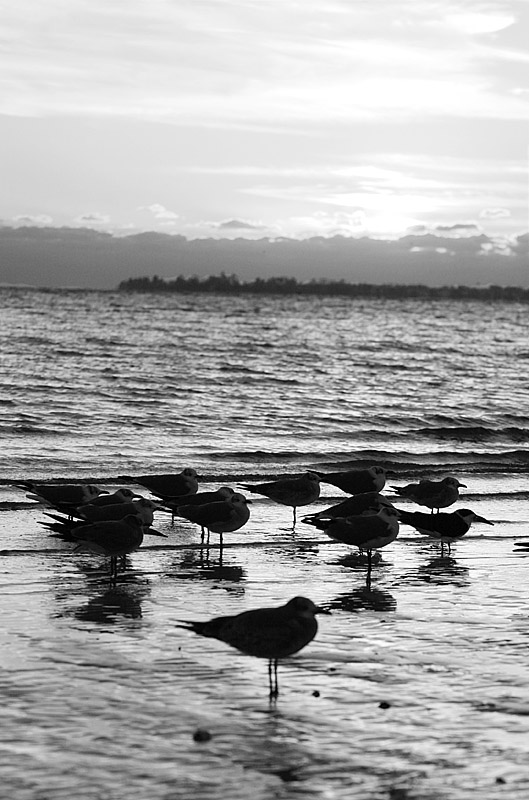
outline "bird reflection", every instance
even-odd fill
[[[459,564],[453,557],[441,555],[430,560],[429,562],[418,567],[417,572],[417,576],[421,581],[437,584],[444,584],[449,583],[460,586],[468,585],[469,579],[469,572],[468,568]]]
[[[380,568],[377,572],[382,571],[386,565],[380,553],[376,551],[372,553],[370,560],[367,553],[363,552],[348,554],[338,559],[337,563],[342,566],[364,573],[366,586],[367,588],[371,587],[372,568],[376,566]]]
[[[113,624],[119,622],[120,618],[137,619],[142,619],[142,601],[150,591],[149,587],[144,584],[129,583],[112,586],[104,592],[91,599],[86,603],[65,612],[62,616],[71,616],[80,621],[104,624]]]
[[[232,563],[228,564],[224,564],[219,554],[219,561],[215,561],[210,558],[210,553],[209,549],[194,550],[187,551],[178,566],[180,570],[187,571],[180,577],[191,580],[198,579],[208,579],[222,581],[241,582],[245,577],[245,572],[242,566]]]
[[[395,598],[390,592],[379,589],[374,589],[367,585],[357,588],[350,592],[340,594],[326,605],[332,610],[337,609],[349,612],[356,612],[362,610],[369,610],[373,611],[384,612],[396,610],[397,602]]]

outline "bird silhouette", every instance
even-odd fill
[[[132,501],[101,506],[90,504],[78,507],[75,515],[89,522],[96,522],[108,520],[117,520],[122,519],[131,514],[139,516],[145,526],[149,526],[153,524],[154,518],[154,512],[161,509],[160,505],[149,499],[143,497]]]
[[[446,543],[450,554],[451,544],[462,538],[468,531],[474,522],[480,522],[490,525],[495,524],[467,508],[463,508],[451,513],[444,513],[430,514],[422,512],[409,512],[402,510],[398,511],[400,522],[415,528],[418,532],[441,542],[442,548]]]
[[[112,493],[102,494],[89,501],[89,505],[100,506],[119,504],[133,501],[134,499],[143,497],[142,495],[137,493],[126,487],[122,487]]]
[[[164,506],[172,512],[172,523],[177,515],[177,510],[179,506],[192,505],[203,505],[209,503],[222,501],[227,499],[235,493],[235,490],[227,486],[223,486],[218,489],[213,491],[205,491],[194,494],[188,494],[177,498],[163,497],[162,500]]]
[[[459,487],[467,488],[466,485],[460,482],[455,477],[447,477],[439,481],[431,481],[427,480],[401,487],[392,487],[397,493],[401,497],[409,499],[420,505],[425,506],[431,509],[432,513],[436,510],[439,512],[440,508],[445,508],[456,502],[459,498]]]
[[[70,515],[77,506],[88,503],[94,500],[106,491],[94,485],[90,484],[41,484],[25,481],[15,484],[18,488],[22,488],[28,491],[27,497],[38,501],[45,505]]]
[[[220,549],[223,545],[223,534],[227,532],[233,532],[244,526],[248,522],[250,515],[250,510],[247,506],[252,502],[240,493],[236,492],[224,500],[200,505],[186,505],[178,506],[176,510],[177,515],[201,526],[202,530],[202,541],[204,536],[204,530],[208,530],[208,545],[210,532],[220,534]]]
[[[309,470],[300,477],[294,478],[284,478],[269,482],[254,484],[240,484],[241,488],[251,492],[265,496],[276,502],[293,508],[293,529],[296,524],[296,511],[297,507],[309,504],[317,500],[320,494],[320,484],[318,474]]]
[[[369,513],[377,513],[382,506],[394,507],[388,498],[377,492],[368,492],[363,494],[352,495],[336,505],[331,506],[318,512],[304,517],[303,521],[309,523],[313,520],[318,519],[331,519],[339,517],[344,517]]]
[[[367,552],[368,558],[368,570],[367,577],[369,585],[372,565],[372,551],[386,546],[391,543],[397,538],[399,531],[398,510],[392,507],[383,506],[376,514],[364,514],[329,520],[314,520],[309,523],[326,533],[329,537]]]
[[[278,661],[299,651],[313,640],[317,632],[318,626],[315,614],[331,612],[317,606],[310,600],[304,597],[295,597],[280,607],[254,609],[232,616],[217,617],[205,622],[180,620],[178,625],[202,636],[219,640],[249,655],[268,659],[269,695],[271,699],[276,698],[279,692],[277,675]]]
[[[366,469],[331,472],[327,473],[317,472],[321,482],[333,485],[345,492],[352,495],[361,494],[369,492],[379,492],[384,488],[386,481],[386,470],[379,466],[374,466]]]
[[[145,532],[152,535],[165,537],[165,534],[146,528],[140,518],[135,515],[130,515],[121,520],[114,520],[98,522],[80,526],[72,530],[72,536],[77,544],[74,551],[86,551],[110,557],[110,571],[111,579],[116,580],[118,573],[118,558],[136,550],[141,546]]]
[[[198,476],[196,471],[191,468],[185,468],[179,473],[172,473],[153,475],[127,476],[120,476],[118,479],[140,484],[146,488],[153,494],[162,498],[172,498],[182,496],[188,494],[195,494],[198,489]]]

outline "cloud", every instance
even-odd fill
[[[499,208],[485,208],[481,210],[480,214],[480,218],[491,219],[497,219],[508,218],[512,215],[509,209],[505,208],[497,207]]]
[[[456,223],[449,225],[438,225],[433,228],[433,233],[443,236],[460,238],[474,236],[479,236],[482,232],[478,225],[474,223]]]
[[[139,210],[147,210],[151,212],[155,218],[155,219],[167,222],[175,221],[175,220],[179,219],[179,215],[176,213],[168,209],[160,203],[155,203],[148,206],[143,206],[139,207]]]
[[[142,0],[129,0],[126,5],[99,0],[77,4],[75,15],[64,14],[64,0],[19,0],[3,13],[3,27],[10,46],[3,63],[3,112],[22,115],[75,114],[166,120],[173,124],[250,125],[270,126],[307,121],[342,122],[365,119],[388,119],[397,115],[419,118],[424,115],[526,119],[524,101],[508,93],[514,77],[497,48],[504,30],[516,29],[516,12],[498,2],[435,0],[419,3],[408,0],[384,0],[370,4],[340,0],[285,4],[282,0],[269,0],[265,8],[253,0],[206,2],[160,0],[149,5]],[[502,44],[503,53],[513,51],[508,38]]]
[[[108,215],[97,212],[87,212],[76,217],[74,221],[76,224],[92,226],[93,225],[99,225],[108,224],[110,221],[110,216]]]
[[[248,222],[241,220],[235,219],[231,219],[217,223],[215,223],[214,226],[221,230],[266,230],[267,226],[261,224],[257,224]]]
[[[53,218],[46,214],[38,214],[34,215],[30,214],[24,215],[18,215],[12,218],[15,223],[26,225],[48,225],[53,222]]]

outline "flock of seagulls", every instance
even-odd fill
[[[222,552],[223,534],[238,530],[249,522],[251,500],[232,487],[223,486],[213,491],[198,491],[200,478],[193,468],[185,468],[178,474],[120,476],[119,480],[146,488],[154,498],[147,498],[125,486],[110,494],[91,484],[63,484],[20,482],[14,485],[26,491],[28,497],[46,505],[46,520],[40,523],[50,533],[74,544],[74,551],[92,552],[109,558],[111,581],[117,580],[120,560],[141,546],[145,535],[166,536],[152,527],[156,511],[165,512],[200,526],[202,543],[210,544],[210,533],[219,534],[219,545]],[[475,522],[493,525],[491,521],[467,508],[460,508],[450,513],[440,512],[458,501],[460,488],[466,486],[452,476],[438,481],[424,480],[401,487],[393,487],[393,496],[382,495],[386,482],[386,471],[379,465],[366,469],[324,473],[309,470],[299,477],[290,476],[267,482],[239,484],[238,488],[293,508],[293,532],[297,522],[297,509],[319,500],[321,484],[331,484],[350,496],[339,503],[303,517],[302,522],[324,532],[329,538],[356,548],[367,555],[367,586],[371,584],[372,552],[395,542],[401,524],[407,525],[447,547],[462,538]],[[312,641],[317,632],[316,614],[329,612],[303,597],[296,597],[278,608],[262,608],[204,621],[180,620],[178,625],[202,636],[217,639],[247,654],[268,659],[269,698],[278,696],[278,660],[296,653]],[[410,501],[430,509],[430,513],[395,508],[393,499]]]

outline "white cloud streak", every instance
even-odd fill
[[[220,0],[214,2],[129,0],[125,6],[116,0],[21,0],[3,9],[3,98],[0,109],[11,115],[84,114],[164,120],[173,124],[249,125],[303,124],[324,119],[338,123],[400,116],[406,119],[421,115],[515,119],[523,119],[528,109],[521,97],[509,93],[510,77],[501,73],[505,55],[499,56],[502,29],[515,23],[517,4],[468,0],[459,3],[423,2],[381,0],[378,4],[339,2],[284,3],[272,0],[266,4]]]

